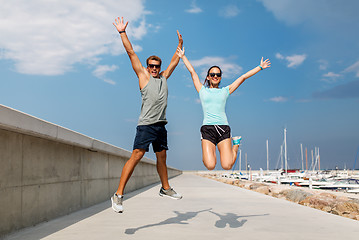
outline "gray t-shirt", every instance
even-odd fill
[[[141,111],[138,123],[138,125],[148,125],[162,122],[166,124],[167,122],[166,118],[166,114],[168,91],[167,80],[164,76],[160,76],[160,78],[154,78],[150,75],[150,80],[146,86],[140,90],[142,98],[142,102]]]

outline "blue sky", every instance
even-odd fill
[[[163,0],[143,1],[138,0],[94,1],[2,1],[0,11],[0,53],[1,87],[0,103],[67,128],[131,151],[140,109],[141,99],[136,76],[125,53],[119,36],[112,23],[116,17],[122,16],[129,21],[127,32],[136,52],[144,65],[148,55],[159,55],[163,61],[163,68],[167,67],[178,43],[176,29],[182,33],[187,56],[194,66],[201,79],[205,78],[205,71],[212,65],[220,65],[224,73],[221,86],[228,85],[242,74],[258,65],[262,56],[271,60],[272,67],[247,80],[227,101],[227,116],[234,135],[242,135],[242,163],[246,152],[248,161],[253,169],[266,168],[266,140],[269,139],[269,156],[271,169],[278,167],[280,148],[283,141],[283,129],[287,127],[287,138],[289,167],[300,168],[300,144],[309,151],[308,158],[311,162],[310,151],[319,146],[322,168],[347,167],[352,169],[359,144],[359,34],[357,30],[359,2],[355,0],[301,0],[259,0],[197,1],[187,0],[176,2]],[[169,140],[168,165],[185,170],[203,170],[199,130],[203,117],[198,95],[193,85],[189,74],[181,61],[169,80],[169,98],[167,111]],[[155,159],[152,149],[146,156]],[[217,162],[217,169],[222,169]]]

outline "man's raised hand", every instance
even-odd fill
[[[183,44],[183,40],[182,36],[179,32],[177,29],[177,31],[178,39],[180,44]]]
[[[118,19],[115,19],[115,23],[112,24],[116,27],[116,28],[118,31],[119,32],[125,31],[128,24],[128,20],[124,25],[124,21],[122,16],[120,20],[120,17],[116,18]]]

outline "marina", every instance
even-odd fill
[[[220,177],[260,182],[276,184],[287,184],[291,186],[304,187],[311,189],[316,189],[337,191],[341,191],[356,194],[354,193],[359,193],[359,170],[355,170],[356,165],[359,153],[359,146],[356,154],[354,162],[353,170],[345,169],[341,170],[337,168],[333,170],[321,170],[320,159],[320,154],[319,147],[315,147],[311,152],[311,165],[308,164],[308,151],[306,147],[304,152],[303,149],[303,144],[300,144],[301,162],[301,169],[289,169],[287,145],[287,129],[284,127],[283,136],[283,142],[280,147],[280,152],[275,170],[269,170],[269,153],[268,140],[266,140],[266,161],[267,169],[266,171],[261,168],[258,170],[252,170],[250,165],[247,161],[247,155],[245,152],[245,170],[242,171],[242,149],[239,150],[238,165],[238,170],[235,170],[237,162],[235,163],[231,172],[224,172]]]

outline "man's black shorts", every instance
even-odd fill
[[[214,144],[216,145],[223,140],[228,139],[226,138],[231,138],[231,130],[229,126],[227,125],[203,125],[200,130],[201,134],[201,139],[205,139],[210,141]]]
[[[149,146],[152,142],[153,151],[155,152],[159,152],[163,150],[168,150],[167,141],[167,131],[165,127],[165,123],[155,123],[157,124],[147,125],[141,125],[137,126],[136,131],[136,136],[134,141],[133,150],[136,149],[144,149],[147,153],[149,150]]]

